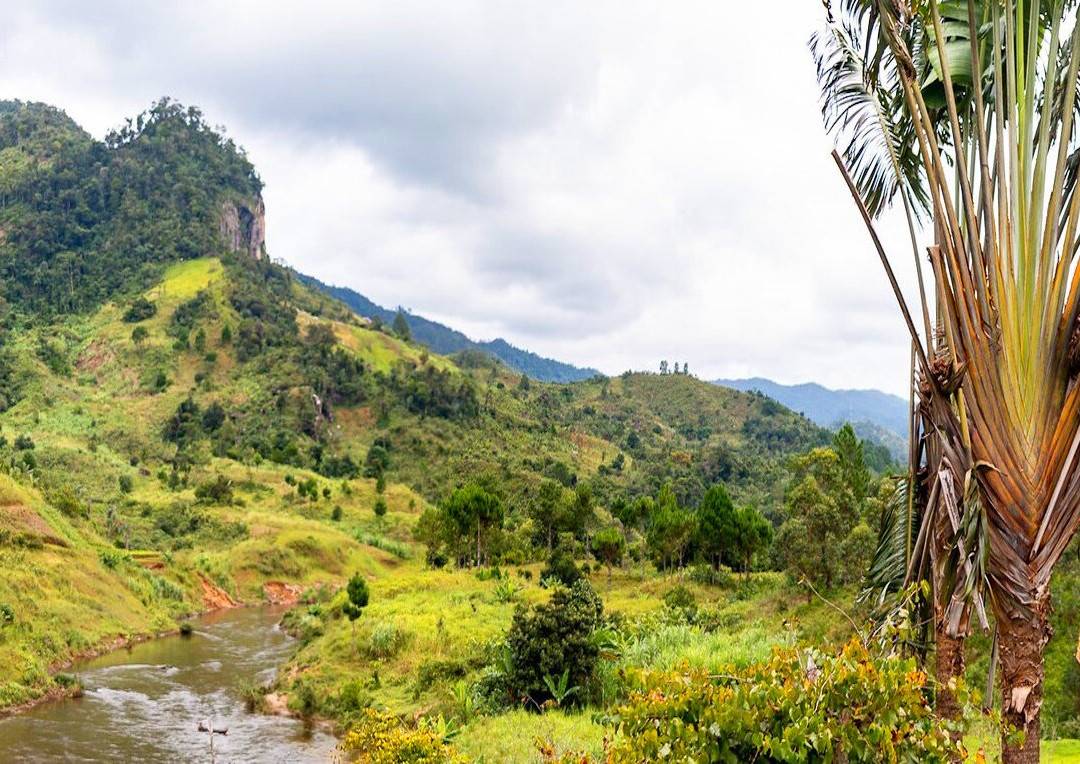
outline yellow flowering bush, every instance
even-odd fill
[[[458,753],[453,746],[445,742],[442,735],[434,728],[422,724],[416,727],[407,727],[394,715],[367,708],[360,721],[353,727],[339,746],[342,751],[351,751],[359,753],[358,761],[364,764],[466,764],[466,759]]]

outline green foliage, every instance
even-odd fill
[[[455,491],[434,510],[428,510],[421,518],[416,533],[418,539],[428,547],[428,557],[430,561],[443,552],[453,557],[460,566],[475,564],[479,566],[490,559],[492,535],[501,527],[504,517],[504,507],[499,497],[489,492],[477,482],[470,482]]]
[[[663,599],[665,606],[672,610],[683,611],[692,611],[696,609],[696,598],[694,594],[690,589],[683,585],[679,585],[674,587],[664,594]]]
[[[785,507],[789,518],[780,528],[776,546],[782,564],[796,577],[804,577],[814,584],[828,588],[844,581],[851,571],[858,570],[859,578],[866,569],[872,547],[863,559],[854,561],[844,559],[845,541],[859,522],[857,502],[838,454],[830,448],[819,448],[795,460],[792,480],[788,486]]]
[[[554,582],[568,588],[573,586],[584,577],[581,570],[576,564],[572,555],[567,550],[560,546],[555,548],[540,573],[540,579],[545,585],[549,582]]]
[[[118,476],[118,486],[121,493],[128,494],[132,492],[134,486],[134,482],[131,476],[126,474]]]
[[[838,653],[808,649],[778,648],[769,660],[740,672],[733,667],[718,674],[697,669],[686,672],[641,672],[629,702],[618,710],[622,734],[610,755],[613,762],[656,761],[734,762],[741,761],[802,762],[844,760],[855,762],[948,762],[963,752],[949,737],[950,727],[936,718],[927,699],[929,679],[913,660],[893,655],[875,656],[857,642],[850,642]]]
[[[157,311],[157,305],[144,297],[140,297],[133,301],[123,314],[123,321],[129,323],[138,323],[146,320],[156,315]]]
[[[369,589],[366,579],[360,574],[356,573],[350,579],[347,586],[348,600],[343,604],[342,612],[351,621],[356,621],[361,615],[364,608],[368,605],[370,596]]]
[[[626,540],[618,528],[610,527],[598,532],[592,539],[592,550],[598,560],[608,567],[610,581],[610,572],[612,567],[621,563],[626,550]]]
[[[587,581],[579,580],[570,589],[556,588],[549,603],[536,605],[530,610],[518,609],[506,638],[513,669],[508,676],[509,686],[516,697],[530,701],[538,707],[555,698],[544,678],[559,677],[566,673],[569,686],[586,687],[591,686],[600,651],[591,636],[601,624],[602,603]],[[575,700],[583,699],[582,695],[576,695]]]
[[[684,562],[687,549],[697,530],[697,518],[690,512],[678,506],[675,495],[670,484],[665,484],[657,497],[656,508],[648,534],[649,548],[657,562],[666,569],[676,564],[680,569]]]
[[[213,504],[230,504],[233,500],[233,488],[232,481],[225,476],[219,474],[212,479],[202,483],[195,489],[195,498],[201,502]]]
[[[388,508],[387,502],[381,496],[376,499],[374,506],[374,513],[377,518],[381,519],[387,514]]]
[[[119,291],[150,287],[166,263],[221,250],[219,223],[226,198],[255,199],[262,188],[252,166],[232,142],[210,129],[199,111],[164,99],[98,144],[59,110],[41,104],[0,101],[0,151],[9,152],[22,170],[3,173],[2,189],[5,236],[0,246],[0,268],[5,274],[4,297],[18,309],[57,313],[90,310]]]
[[[697,545],[704,558],[718,568],[725,553],[730,555],[735,545],[737,533],[736,526],[736,511],[728,494],[722,484],[717,484],[707,490],[697,510]]]
[[[408,322],[402,309],[399,308],[392,323],[392,329],[399,338],[406,342],[412,342],[412,333]]]

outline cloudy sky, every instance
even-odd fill
[[[763,15],[760,5],[719,2],[473,2],[233,1],[8,0],[0,30],[0,97],[47,101],[61,107],[98,137],[164,94],[196,106],[246,148],[265,182],[270,254],[326,281],[348,286],[387,306],[401,305],[485,340],[498,336],[542,354],[615,374],[627,369],[656,369],[661,359],[684,362],[701,378],[759,375],[790,383],[811,380],[835,387],[874,387],[904,394],[909,353],[899,315],[859,217],[829,157],[830,143],[822,131],[807,40],[823,19],[818,0],[783,0]],[[885,221],[882,231],[911,288],[910,250],[897,221]]]

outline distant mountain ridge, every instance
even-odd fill
[[[581,381],[601,374],[597,369],[583,368],[540,356],[532,352],[515,347],[501,338],[485,342],[474,341],[461,332],[412,312],[405,312],[414,340],[428,347],[432,351],[441,355],[449,355],[471,349],[479,350],[504,363],[509,367],[540,381],[563,383]],[[298,274],[299,278],[306,283],[319,289],[344,303],[357,314],[370,318],[378,317],[387,323],[392,322],[398,311],[386,308],[375,303],[363,295],[350,288],[328,285],[311,276]]]
[[[844,422],[858,423],[868,422],[889,432],[906,441],[908,434],[908,402],[897,396],[874,390],[832,390],[815,383],[807,383],[796,385],[785,385],[763,378],[715,380],[715,384],[746,392],[757,391],[776,400],[794,411],[802,413],[808,418],[821,426],[832,427]]]

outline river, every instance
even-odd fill
[[[254,682],[269,683],[277,666],[287,660],[295,642],[276,627],[282,612],[279,608],[258,607],[219,611],[192,621],[194,633],[189,637],[171,636],[149,641],[78,664],[70,670],[81,678],[86,688],[83,697],[46,704],[0,721],[0,762],[214,762],[218,764],[249,762],[326,762],[334,759],[335,738],[298,720],[247,713],[239,689]],[[228,731],[224,736],[197,731],[200,721]]]

